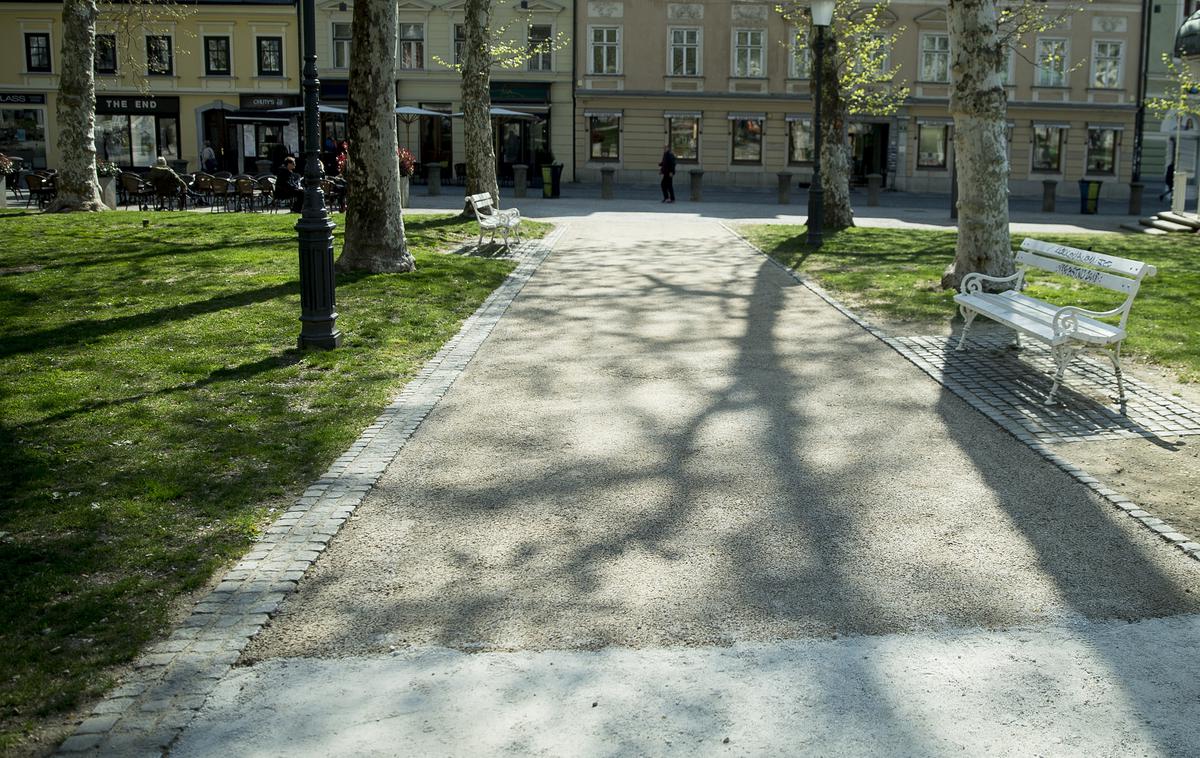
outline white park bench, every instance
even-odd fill
[[[513,235],[515,239],[520,240],[519,227],[521,220],[519,209],[509,209],[501,210],[495,207],[490,193],[484,192],[467,197],[473,209],[479,226],[479,237],[478,244],[482,245],[484,233],[490,231],[491,235],[491,242],[494,243],[497,232],[502,233],[505,247],[509,244],[509,235]]]
[[[1117,380],[1119,402],[1125,402],[1120,361],[1120,345],[1126,334],[1126,322],[1143,278],[1156,275],[1156,268],[1146,263],[1025,238],[1016,256],[1019,271],[1010,277],[994,277],[976,273],[968,274],[962,281],[959,294],[953,296],[965,320],[957,349],[963,349],[971,323],[977,315],[983,315],[1015,330],[1019,339],[1022,334],[1049,344],[1057,367],[1052,388],[1045,403],[1052,404],[1067,367],[1080,351],[1091,349],[1103,350],[1113,363]],[[1042,301],[1022,294],[1026,273],[1031,267],[1059,274],[1126,295],[1122,305],[1106,311],[1093,311],[1071,305],[1061,306]],[[1012,289],[1001,292],[985,292],[985,282],[1014,285]],[[1101,319],[1120,319],[1115,325]]]

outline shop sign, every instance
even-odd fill
[[[46,103],[46,95],[41,93],[0,92],[0,105],[38,105]]]
[[[243,94],[240,98],[240,109],[245,110],[269,110],[281,108],[295,107],[299,105],[299,98],[295,95],[277,95],[255,94],[251,95]]]
[[[550,85],[541,83],[523,83],[495,81],[490,83],[490,92],[491,100],[495,103],[512,103],[545,104],[550,102]]]
[[[97,95],[96,106],[96,113],[103,115],[131,114],[135,115],[178,114],[180,109],[178,96],[139,96],[121,95],[117,96]]]

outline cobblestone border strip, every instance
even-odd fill
[[[1072,464],[1053,450],[1051,445],[1039,441],[1025,429],[1006,417],[998,410],[971,395],[957,382],[947,382],[909,350],[895,341],[885,332],[849,309],[816,283],[811,281],[798,272],[774,259],[728,224],[722,222],[721,226],[750,249],[770,261],[847,318],[919,368],[923,372],[1048,461],[1094,492],[1098,496],[1136,520],[1152,532],[1190,557],[1200,561],[1200,542],[1180,532],[1176,528],[1151,514],[1126,497],[1107,486],[1081,468]]]
[[[59,754],[160,755],[167,751],[247,645],[262,628],[364,498],[415,430],[463,371],[522,288],[552,250],[566,227],[560,225],[544,239],[522,242],[517,253],[518,266],[360,436],[298,500],[272,524],[242,560],[225,573],[217,587],[195,604],[191,613],[167,639],[148,647],[133,664],[134,672],[112,691],[59,747]]]

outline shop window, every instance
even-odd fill
[[[551,25],[530,25],[528,29],[528,44],[529,58],[527,66],[529,71],[551,71],[553,55],[551,51],[552,29]]]
[[[26,70],[31,73],[48,73],[52,72],[51,60],[50,37],[49,33],[25,33]]]
[[[807,119],[789,121],[789,164],[806,164],[813,162],[814,140],[811,120]]]
[[[269,158],[273,155],[274,146],[283,144],[283,124],[255,124],[254,130],[256,157],[263,159]]]
[[[700,120],[696,117],[669,117],[668,124],[669,144],[677,159],[682,162],[698,162],[698,153],[700,126]]]
[[[256,42],[257,46],[257,70],[259,76],[283,76],[283,37],[259,37]]]
[[[116,38],[115,34],[97,34],[95,38],[96,44],[94,62],[94,71],[98,74],[115,74],[117,70],[117,61]]]
[[[99,158],[128,167],[148,167],[153,165],[159,155],[170,160],[179,158],[178,119],[174,116],[134,115],[113,115],[97,114],[94,133],[96,150]]]
[[[590,31],[590,74],[619,74],[621,70],[620,39],[620,27],[593,27]]]
[[[28,167],[39,168],[46,168],[45,112],[43,108],[0,107],[0,151],[6,155],[23,157]]]
[[[147,35],[146,43],[147,75],[173,75],[173,41],[171,37],[166,35]]]
[[[407,70],[419,70],[424,68],[424,24],[402,23],[400,27],[400,51],[399,68]]]
[[[945,169],[947,165],[948,124],[918,124],[917,168],[926,169]]]
[[[1037,70],[1036,85],[1042,87],[1065,87],[1067,82],[1067,39],[1042,38],[1037,41],[1036,52],[1036,59]]]
[[[762,160],[763,119],[737,119],[732,121],[732,162],[739,164],[760,164]]]
[[[205,74],[211,76],[231,76],[230,49],[230,38],[226,36],[206,36],[204,40],[205,60]]]
[[[1093,46],[1092,69],[1092,87],[1116,89],[1121,87],[1122,60],[1122,52],[1123,44],[1119,41],[1094,41]]]
[[[346,69],[350,68],[351,54],[352,24],[347,22],[333,22],[332,28],[333,68]]]
[[[812,55],[807,28],[801,27],[794,27],[791,31],[791,43],[789,47],[789,77],[795,79],[809,79],[811,75]]]
[[[950,57],[949,38],[948,34],[934,33],[926,33],[921,36],[921,55],[920,80],[925,82],[938,83],[949,83]]]
[[[735,30],[734,37],[734,67],[733,76],[745,78],[760,78],[765,76],[765,41],[766,33],[762,30]]]
[[[588,117],[589,127],[590,151],[589,156],[591,160],[602,161],[617,161],[620,157],[620,135],[621,117],[617,115],[594,115]]]
[[[670,40],[670,76],[698,76],[701,70],[700,65],[701,55],[700,48],[701,30],[694,28],[677,28],[669,30]]]
[[[454,64],[459,65],[463,64],[466,41],[465,25],[461,24],[454,24],[454,38],[453,42],[454,48]]]
[[[1116,154],[1118,131],[1110,128],[1089,128],[1087,142],[1087,174],[1114,174],[1116,165]]]
[[[1063,135],[1063,129],[1059,127],[1047,126],[1034,126],[1033,131],[1033,146],[1032,171],[1059,173],[1061,168],[1061,154]]]

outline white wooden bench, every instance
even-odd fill
[[[963,349],[971,323],[977,315],[983,315],[1015,330],[1019,339],[1022,334],[1049,344],[1057,367],[1052,388],[1045,403],[1052,404],[1067,367],[1080,351],[1091,349],[1103,350],[1113,363],[1117,380],[1119,402],[1125,402],[1120,360],[1120,345],[1126,334],[1126,325],[1131,307],[1143,278],[1156,275],[1156,268],[1146,263],[1025,238],[1016,256],[1018,272],[1010,277],[994,277],[977,273],[967,274],[954,298],[965,320],[957,349]],[[1108,311],[1093,311],[1072,305],[1059,306],[1022,294],[1026,273],[1031,267],[1059,274],[1126,295],[1123,304]],[[987,292],[984,283],[1012,284],[1014,288],[1001,292]],[[1118,319],[1117,325],[1099,319]]]
[[[519,228],[521,221],[519,210],[515,209],[509,209],[501,210],[495,207],[490,194],[485,192],[466,197],[474,211],[479,227],[479,237],[478,244],[482,245],[484,233],[490,231],[491,235],[491,242],[495,242],[497,232],[502,233],[505,247],[509,244],[510,233],[518,242],[520,238]]]

